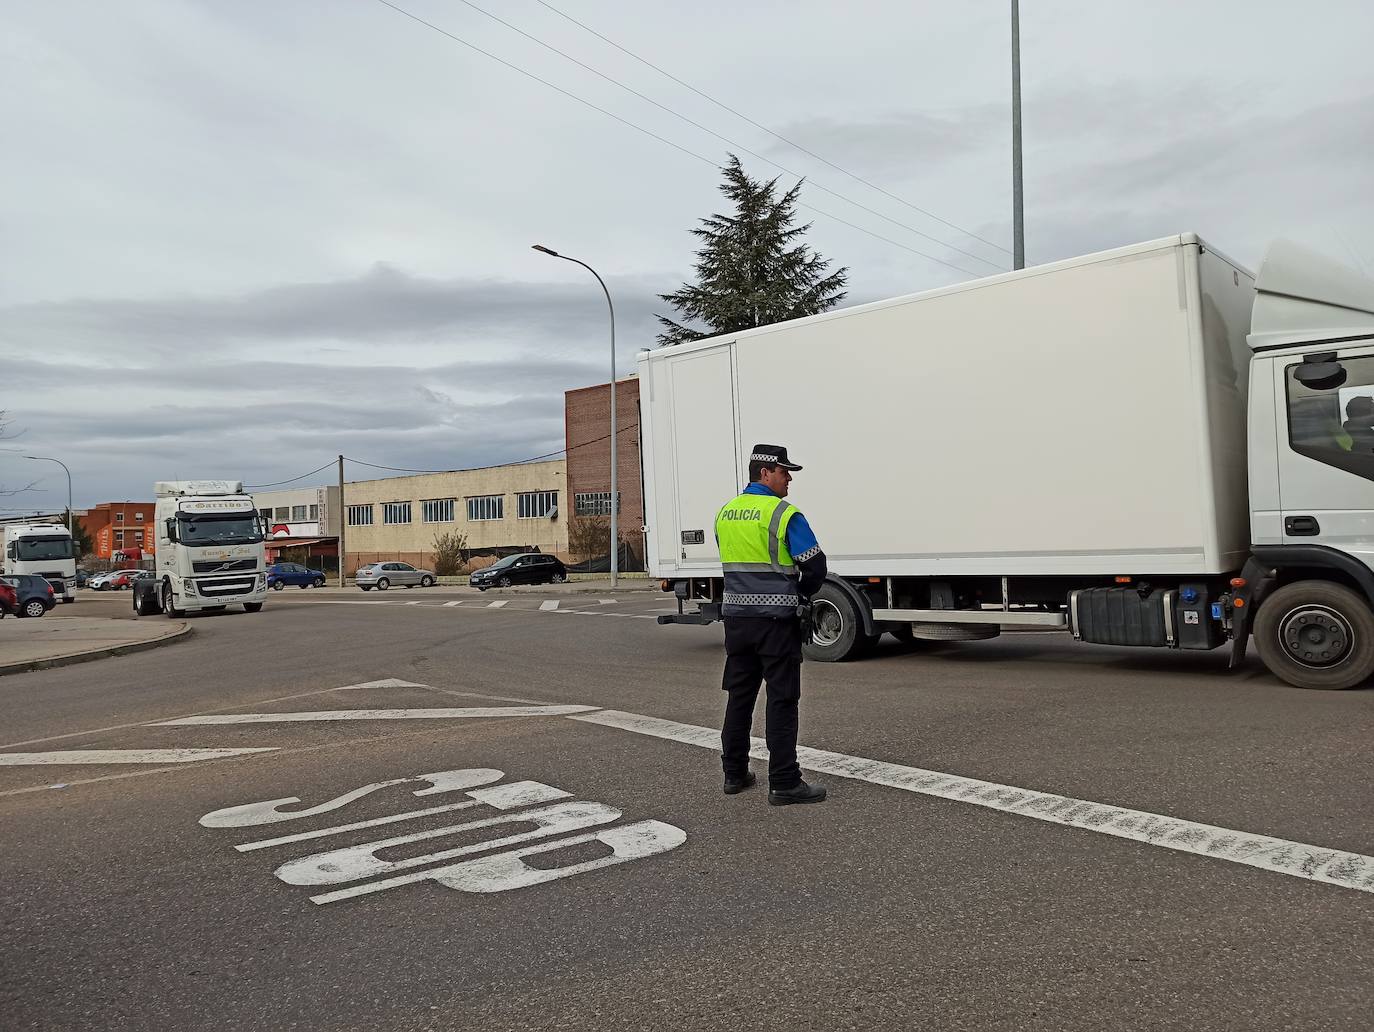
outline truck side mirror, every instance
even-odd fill
[[[167,518],[165,521],[165,530],[167,539],[172,542],[177,542],[176,526],[176,522],[175,518]]]
[[[1294,372],[1294,376],[1297,381],[1311,390],[1322,391],[1337,388],[1345,383],[1348,375],[1346,369],[1338,362],[1335,352],[1308,354]]]

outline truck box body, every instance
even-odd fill
[[[719,576],[714,524],[716,511],[746,484],[750,448],[756,442],[783,443],[804,469],[789,498],[806,513],[837,576],[1108,576],[1119,574],[1219,574],[1239,568],[1251,544],[1246,476],[1247,335],[1254,278],[1191,234],[640,354],[647,556],[654,577]]]

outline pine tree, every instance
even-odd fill
[[[690,231],[703,242],[695,264],[697,280],[659,298],[673,306],[683,322],[657,315],[665,330],[657,338],[664,346],[825,312],[844,298],[848,272],[844,267],[826,275],[830,263],[798,240],[811,225],[793,226],[801,182],[780,197],[776,196],[777,178],[765,182],[748,177],[736,155],[730,155],[721,192],[734,204],[734,214],[714,214]],[[700,330],[687,325],[689,321],[704,325]]]

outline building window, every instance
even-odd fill
[[[455,508],[456,498],[427,500],[422,502],[422,509],[423,519],[425,523],[453,522],[455,518]]]
[[[292,514],[291,518],[293,522],[301,522],[307,519],[308,506],[304,505],[294,505],[292,508]]]
[[[557,507],[557,491],[538,491],[538,492],[517,493],[517,515],[519,519],[547,518]]]
[[[504,518],[504,495],[488,495],[470,497],[466,499],[467,507],[467,517],[469,521],[479,521],[500,520]]]
[[[144,514],[141,512],[135,512],[135,520],[140,523],[144,521]]]
[[[115,541],[122,543],[124,540],[124,530],[116,530],[115,533]]]
[[[611,516],[610,492],[593,492],[589,493],[579,492],[575,494],[574,504],[575,516]],[[617,492],[617,503],[622,502],[619,494]],[[619,503],[616,511],[620,510]]]
[[[273,518],[273,510],[269,508],[259,510],[259,514],[261,518],[269,522],[271,522]]]
[[[290,511],[289,507],[284,506],[282,507],[277,507],[275,511],[275,520],[282,522],[288,522],[290,517]]]
[[[135,531],[134,538],[136,544],[142,545],[144,541],[144,532],[140,530],[139,531]]]
[[[123,512],[117,512],[115,515],[115,519],[117,523],[123,523],[125,516]]]
[[[383,521],[385,525],[404,524],[411,524],[411,502],[401,502],[383,503]]]
[[[347,510],[347,522],[349,526],[373,526],[373,504],[348,505]]]
[[[319,504],[313,504],[309,506],[309,512],[308,519],[312,521],[318,521],[319,517]]]

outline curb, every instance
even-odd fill
[[[122,656],[136,653],[174,643],[191,635],[194,628],[186,623],[179,631],[150,640],[85,651],[57,657],[0,665],[0,676],[11,674],[55,668],[87,662],[109,656]]]

